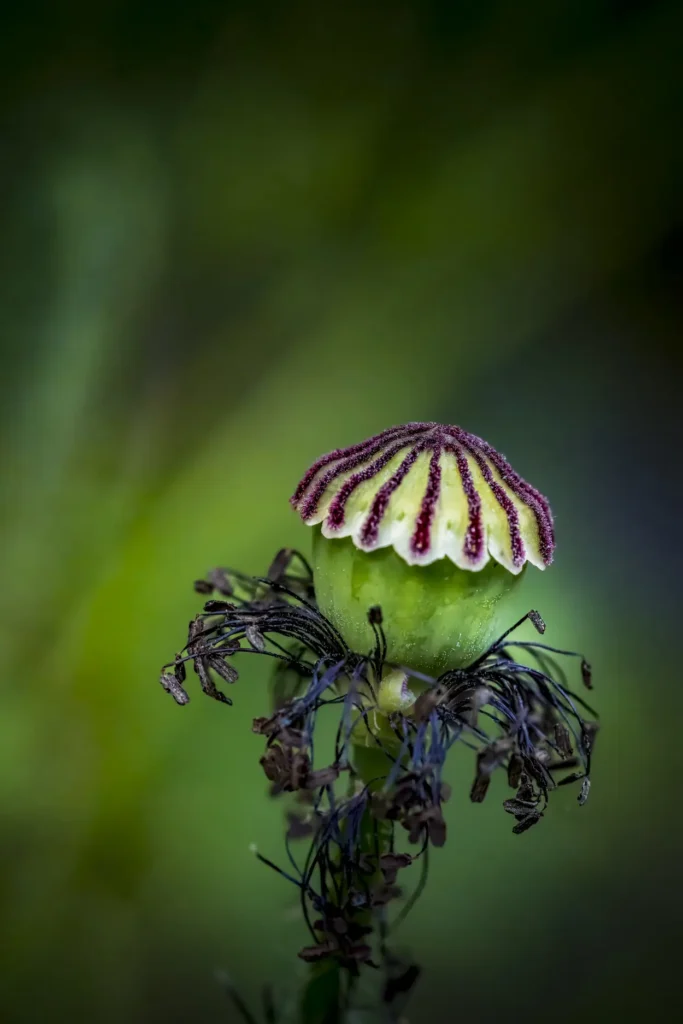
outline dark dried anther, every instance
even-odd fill
[[[337,950],[336,944],[331,941],[327,942],[305,947],[299,951],[298,956],[303,960],[310,963],[314,963],[327,958],[334,954]]]
[[[255,650],[262,653],[265,649],[265,641],[263,635],[255,624],[248,624],[245,628],[245,634],[248,641]]]
[[[474,802],[483,802],[488,790],[492,773],[504,763],[511,751],[512,743],[510,737],[505,737],[490,744],[477,754],[477,773],[470,794],[470,799]]]
[[[221,702],[228,704],[232,704],[231,700],[217,688],[210,674],[209,669],[214,667],[213,658],[200,656],[195,656],[193,664],[195,673],[198,675],[201,687],[205,694]]]
[[[303,784],[306,789],[314,790],[331,785],[337,780],[340,774],[339,766],[335,765],[331,765],[327,767],[313,771],[309,771]]]
[[[160,678],[161,685],[166,692],[170,693],[176,702],[180,705],[187,704],[190,698],[175,674],[162,672]]]
[[[508,764],[508,782],[511,787],[516,789],[519,785],[524,766],[522,758],[519,753],[513,753],[510,757]]]
[[[236,606],[224,600],[219,600],[213,599],[206,602],[204,606],[204,612],[209,613],[221,613],[230,610]]]
[[[593,721],[582,721],[581,737],[581,741],[580,745],[585,756],[589,757],[592,751],[596,734],[598,730],[598,724]]]
[[[200,594],[207,595],[212,593],[214,589],[213,584],[208,581],[204,579],[197,579],[194,583],[194,588],[196,592]]]
[[[212,654],[206,660],[207,666],[214,671],[226,682],[232,684],[236,682],[239,677],[238,671],[222,657],[216,654]]]
[[[563,723],[559,722],[555,724],[554,734],[555,732],[555,740],[559,753],[565,758],[570,758],[572,753],[571,737],[568,729]]]
[[[310,816],[304,816],[293,811],[288,811],[287,816],[288,825],[286,837],[291,840],[310,838],[314,833],[316,827],[313,820]]]
[[[208,581],[212,586],[216,590],[224,596],[231,596],[233,593],[233,586],[230,578],[230,574],[229,570],[221,568],[215,568],[208,575]]]
[[[276,792],[292,792],[305,786],[310,773],[310,760],[307,754],[300,752],[296,752],[290,747],[284,747],[278,744],[272,744],[260,760],[266,776],[274,785]]]
[[[379,859],[379,865],[384,877],[385,881],[389,884],[393,883],[397,876],[398,871],[412,864],[413,858],[410,854],[404,853],[388,853],[383,855]]]
[[[369,609],[368,616],[368,620],[371,625],[382,625],[383,618],[381,608],[378,606],[374,606]]]
[[[254,719],[252,725],[252,731],[257,734],[268,736],[275,735],[280,728],[279,715],[275,715],[268,717],[259,717]]]
[[[544,634],[546,629],[546,624],[539,612],[535,610],[531,610],[528,615],[530,621],[539,634]]]
[[[592,689],[592,669],[590,664],[584,659],[582,659],[581,666],[581,672],[584,685],[588,690]]]
[[[279,583],[285,580],[287,571],[295,554],[294,550],[290,548],[283,548],[277,553],[270,566],[267,573],[267,578],[274,583]]]
[[[439,704],[443,702],[447,692],[445,688],[438,685],[426,690],[418,696],[413,706],[412,717],[414,721],[423,723],[428,721],[432,713]]]
[[[514,626],[470,665],[445,672],[438,678],[412,674],[387,661],[384,615],[377,605],[366,614],[375,639],[371,651],[351,651],[337,629],[317,608],[310,566],[294,550],[281,549],[263,579],[219,568],[194,585],[203,596],[216,591],[231,600],[210,599],[189,627],[186,647],[162,672],[161,685],[180,704],[187,704],[186,663],[190,660],[204,692],[215,700],[230,704],[213,677],[232,685],[239,677],[232,659],[255,654],[270,660],[276,680],[271,714],[254,719],[252,729],[266,741],[261,763],[273,794],[290,793],[300,808],[287,810],[287,871],[257,853],[258,858],[297,886],[311,939],[298,955],[309,964],[331,958],[352,975],[369,966],[384,969],[383,997],[392,1019],[419,975],[418,967],[398,961],[386,947],[385,934],[392,906],[402,895],[396,878],[409,879],[414,861],[423,864],[422,877],[398,918],[404,917],[425,883],[429,848],[444,845],[447,831],[443,808],[450,792],[442,774],[449,749],[460,741],[476,751],[475,775],[470,795],[473,802],[483,802],[495,772],[504,772],[514,793],[502,805],[515,821],[513,833],[523,833],[541,820],[555,787],[581,783],[578,802],[584,804],[589,794],[591,758],[597,725],[583,716],[590,708],[569,686],[555,658],[568,653],[540,643],[509,639]],[[321,762],[319,747],[314,745],[317,715],[332,712],[338,717],[332,756]],[[359,777],[354,770],[353,743],[363,744],[380,755],[377,777]],[[381,706],[381,688],[396,676],[402,702],[406,693],[415,698],[395,710]],[[307,839],[308,853],[300,862],[288,844]],[[516,626],[528,619],[541,634],[546,623],[532,610]],[[591,667],[581,659],[581,676],[586,687],[591,688]],[[399,848],[407,842],[413,852]]]
[[[511,814],[520,821],[536,810],[536,800],[523,800],[519,798],[511,798],[504,800],[503,805],[505,811]]]
[[[483,802],[488,791],[490,783],[490,775],[482,772],[478,771],[470,791],[470,798],[472,802],[477,803]]]
[[[401,888],[395,885],[386,883],[379,883],[372,890],[370,903],[372,907],[379,907],[387,905],[391,900],[399,898],[402,894]]]
[[[446,839],[446,826],[441,808],[434,805],[431,805],[408,817],[404,823],[409,830],[409,841],[414,844],[420,842],[426,833],[432,846],[437,847],[444,846]]]
[[[521,834],[526,831],[541,820],[543,811],[533,810],[519,820],[512,830],[514,834]]]

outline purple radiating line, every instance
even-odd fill
[[[424,555],[429,551],[431,543],[431,528],[435,507],[439,497],[441,484],[441,468],[440,464],[441,446],[438,442],[434,447],[430,462],[426,489],[416,523],[415,531],[411,540],[411,551],[416,555]]]
[[[298,485],[296,490],[290,501],[295,507],[318,472],[331,462],[337,459],[349,457],[365,449],[381,447],[381,442],[393,439],[394,435],[407,435],[437,427],[436,423],[416,421],[388,428],[376,435],[354,445],[341,449],[337,449],[322,456],[310,467]]]
[[[408,429],[408,425],[399,433],[398,428],[393,428],[394,434],[388,439],[380,435],[370,440],[363,449],[340,461],[320,477],[309,493],[302,502],[299,509],[301,516],[305,520],[315,514],[320,499],[331,482],[343,473],[356,468],[383,450],[386,443],[394,442],[393,454],[411,442],[416,431]]]
[[[445,429],[464,443],[469,442],[466,446],[469,450],[476,449],[491,461],[500,474],[502,479],[512,491],[533,513],[536,521],[539,537],[539,546],[542,559],[546,565],[551,565],[555,543],[552,512],[548,501],[541,493],[529,484],[514,470],[503,456],[485,440],[456,426],[450,426]]]
[[[418,456],[427,446],[425,442],[418,442],[414,448],[410,451],[392,476],[380,489],[376,494],[365,522],[362,528],[360,537],[362,545],[369,547],[376,543],[380,524],[390,500],[391,496],[403,480],[415,462]]]
[[[398,443],[402,445],[406,443],[399,435],[395,435],[390,439],[377,441],[357,453],[343,458],[320,476],[302,500],[299,509],[303,519],[310,518],[317,510],[318,504],[328,486],[340,475],[362,465],[375,456],[385,450],[388,443],[396,443],[396,438],[400,438]]]
[[[464,556],[472,563],[480,562],[483,553],[484,535],[481,513],[481,499],[475,486],[468,462],[461,448],[448,443],[446,450],[455,456],[462,485],[468,503],[468,522],[463,549]]]
[[[337,459],[344,459],[363,451],[383,440],[391,438],[395,433],[399,433],[405,428],[401,427],[388,427],[382,432],[343,449],[336,449],[316,460],[300,481],[294,493],[290,499],[292,505],[296,506],[303,496],[316,473],[328,466]]]
[[[519,526],[519,517],[516,507],[505,491],[495,480],[486,460],[473,444],[463,438],[461,442],[467,451],[472,455],[480,469],[485,480],[500,506],[505,513],[509,528],[513,565],[521,567],[525,558],[525,550]]]
[[[552,514],[547,499],[514,471],[505,458],[485,442],[488,456],[503,480],[520,500],[530,507],[535,517],[539,535],[539,544],[541,556],[545,564],[549,565],[552,561],[555,543]]]
[[[377,459],[364,469],[354,474],[343,483],[329,507],[326,522],[329,529],[339,529],[343,524],[344,520],[345,508],[349,498],[353,492],[360,484],[376,475],[382,468],[410,442],[400,439],[384,450]]]
[[[360,452],[375,446],[381,447],[381,442],[386,439],[390,439],[394,434],[403,432],[406,428],[402,426],[394,426],[364,441],[343,449],[337,449],[322,456],[311,466],[299,483],[294,494],[289,500],[295,507],[302,497],[315,476],[323,468],[330,463],[338,459],[347,458]]]

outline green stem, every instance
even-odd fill
[[[392,763],[383,750],[379,745],[363,746],[358,745],[353,748],[353,767],[361,781],[373,791],[381,788],[384,784],[384,780],[391,768]]]
[[[342,985],[341,968],[337,960],[328,959],[310,966],[307,980],[303,990],[301,1001],[301,1024],[342,1024],[343,1019],[342,998]]]
[[[311,965],[301,1000],[301,1024],[343,1024],[346,1018],[347,998],[354,979],[345,973],[337,960],[329,959]],[[392,764],[380,747],[356,746],[353,753],[353,766],[358,778],[372,790],[380,788]],[[388,851],[390,830],[385,822],[379,822],[366,810],[361,825],[361,852],[373,856]],[[372,922],[372,911],[367,911],[367,922]]]

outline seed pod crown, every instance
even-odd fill
[[[553,519],[547,499],[524,480],[490,444],[457,426],[416,422],[388,429],[364,442],[330,452],[317,460],[305,474],[290,501],[308,525],[320,524],[326,538],[350,537],[357,548],[368,551],[391,546],[409,565],[426,565],[445,557],[462,569],[478,571],[492,558],[517,575],[528,561],[542,570],[551,563],[554,549]]]

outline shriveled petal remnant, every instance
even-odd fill
[[[527,560],[542,570],[552,561],[554,546],[553,520],[547,499],[522,479],[490,444],[456,426],[427,423],[412,423],[391,428],[363,442],[344,449],[338,449],[318,459],[306,473],[290,501],[308,525],[320,524],[325,538],[351,537],[357,548],[369,551],[391,545],[408,564],[428,564],[447,556],[460,568],[478,571],[492,558],[517,575]]]
[[[570,686],[558,658],[578,656],[537,641],[514,640],[510,634],[528,619],[541,635],[546,625],[537,611],[530,611],[469,664],[432,677],[397,668],[388,659],[384,611],[377,605],[367,608],[367,621],[376,641],[371,651],[354,652],[318,607],[311,567],[302,555],[285,548],[274,559],[266,577],[252,577],[222,568],[195,582],[195,591],[203,596],[203,610],[191,621],[184,648],[162,670],[160,683],[179,705],[188,704],[189,662],[204,693],[225,705],[232,703],[217,686],[238,681],[237,659],[254,655],[276,667],[270,714],[254,719],[252,729],[266,742],[261,764],[273,795],[289,794],[284,868],[255,850],[256,857],[297,888],[310,939],[298,955],[309,964],[332,959],[348,978],[334,997],[333,1020],[349,1019],[357,1004],[355,977],[368,968],[383,971],[381,1020],[398,1021],[420,968],[397,957],[386,943],[422,892],[427,877],[430,849],[442,847],[448,838],[444,809],[450,790],[443,777],[448,751],[459,743],[473,757],[475,770],[469,797],[477,804],[486,798],[494,773],[504,772],[511,789],[502,805],[513,820],[512,832],[522,834],[542,820],[553,790],[576,783],[579,805],[588,799],[595,724],[591,707]],[[333,716],[334,743],[316,741],[318,715]],[[405,702],[403,690],[411,678],[422,688],[416,700]],[[583,684],[592,687],[591,665],[578,655]],[[243,1009],[234,988],[228,990],[245,1020],[256,1019]],[[391,909],[400,898],[406,901],[395,917]],[[305,840],[305,850],[298,856],[293,844]],[[271,1006],[264,1018],[275,1021]]]

